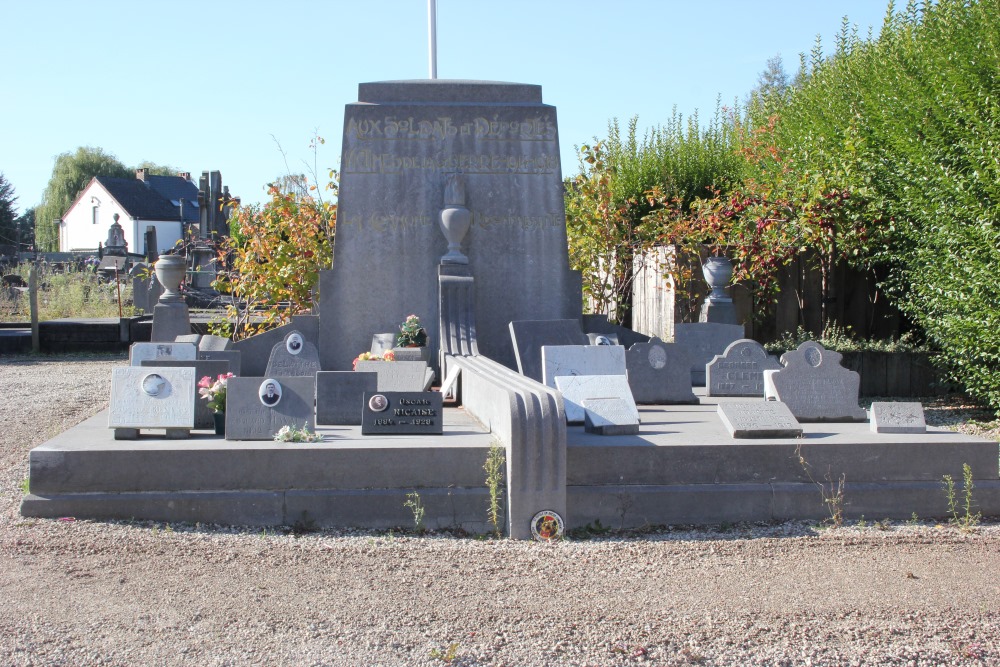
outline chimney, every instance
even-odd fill
[[[136,170],[136,178],[141,181],[146,182],[147,178],[149,174],[148,172],[148,168],[140,168]]]
[[[190,172],[182,171],[184,172],[178,172],[177,175],[178,176],[187,181],[191,181],[191,176]]]

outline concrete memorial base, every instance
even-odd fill
[[[143,433],[136,442],[114,441],[103,412],[32,450],[30,457],[30,493],[20,507],[24,516],[154,520],[256,525],[358,526],[372,528],[412,526],[412,514],[403,506],[407,494],[417,489],[426,508],[429,528],[454,526],[487,533],[484,461],[494,437],[459,408],[445,408],[443,436],[361,436],[359,426],[318,427],[328,440],[322,443],[227,442],[205,431],[193,431],[191,440],[173,441]],[[587,434],[583,425],[567,427],[567,526],[578,527],[597,521],[614,527],[827,518],[827,506],[799,463],[800,450],[816,479],[845,477],[844,517],[946,517],[947,508],[941,482],[944,473],[961,480],[963,462],[973,469],[975,509],[985,516],[1000,516],[1000,480],[997,442],[934,428],[922,434],[873,434],[866,423],[804,423],[802,438],[734,440],[717,415],[717,402],[702,395],[700,405],[641,406],[639,433],[621,436]]]

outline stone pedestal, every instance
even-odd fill
[[[704,301],[699,314],[699,322],[711,322],[727,324],[738,324],[735,309],[732,298],[728,294],[728,285],[732,277],[733,269],[731,262],[726,257],[711,256],[703,264],[703,274],[711,291]]]
[[[184,302],[161,303],[155,305],[153,312],[153,322],[150,342],[173,342],[177,336],[191,334],[191,327],[188,307]]]

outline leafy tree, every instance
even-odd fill
[[[0,171],[0,244],[16,244],[16,220],[17,218],[15,206],[17,199],[13,186]]]
[[[127,167],[115,157],[96,147],[80,147],[73,153],[64,153],[57,156],[50,180],[43,193],[41,202],[35,209],[35,238],[39,251],[58,251],[58,233],[53,223],[64,215],[78,194],[94,176],[134,177],[134,170]]]
[[[20,241],[20,250],[24,251],[34,247],[35,215],[35,208],[33,207],[25,210],[23,214],[16,220],[17,230]]]

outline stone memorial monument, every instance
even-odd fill
[[[654,337],[647,343],[634,343],[626,353],[626,363],[629,384],[635,401],[640,404],[691,404],[699,402],[697,396],[693,393],[689,358],[686,349],[676,344],[666,343]]]
[[[195,371],[194,367],[172,368],[153,366],[134,367],[136,366],[112,368],[112,388],[108,422],[109,428],[114,428],[114,439],[135,439],[139,437],[139,431],[145,429],[165,429],[167,439],[188,438],[195,421]]]
[[[634,411],[638,420],[638,412],[628,384],[627,378],[623,375],[589,375],[585,376],[556,376],[555,381],[556,387],[562,394],[567,423],[580,423],[585,421],[584,401],[588,399],[606,398],[623,400]]]
[[[723,354],[715,356],[706,367],[706,383],[709,396],[753,396],[764,397],[763,371],[768,370],[778,370],[782,366],[776,357],[767,354],[763,346],[753,340],[741,339],[730,344]]]
[[[858,373],[844,368],[840,363],[842,356],[837,352],[825,350],[819,343],[808,341],[801,344],[796,350],[784,353],[780,360],[783,366],[780,370],[764,371],[765,395],[768,399],[780,401],[786,404],[796,418],[801,422],[868,421],[867,412],[858,405],[860,378]]]
[[[312,376],[321,370],[318,351],[315,345],[305,339],[301,332],[294,330],[285,335],[282,341],[275,344],[271,351],[265,373],[268,377],[277,376],[289,377],[294,376]]]

